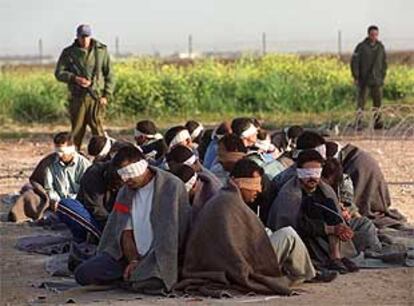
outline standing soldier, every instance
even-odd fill
[[[113,71],[106,45],[103,44],[91,37],[92,32],[89,25],[79,25],[76,32],[77,37],[72,45],[64,49],[58,60],[55,72],[55,76],[59,81],[67,83],[70,94],[69,101],[69,108],[72,130],[71,130],[74,143],[79,151],[88,124],[93,135],[104,135],[102,123],[103,110],[112,94],[114,86],[114,80]]]
[[[357,108],[358,106],[356,125],[357,129],[361,129],[362,119],[366,100],[369,92],[373,101],[374,123],[374,128],[379,129],[383,128],[383,124],[380,111],[382,96],[382,89],[387,69],[386,55],[384,46],[378,39],[379,30],[377,26],[373,25],[368,27],[368,37],[358,44],[352,56],[351,63],[351,69],[355,84],[357,85],[358,89]]]

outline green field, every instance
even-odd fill
[[[304,58],[294,55],[278,55],[272,54],[259,59],[246,57],[226,63],[214,60],[200,60],[188,65],[182,65],[175,63],[166,64],[153,59],[141,58],[115,63],[116,81],[115,94],[107,110],[107,117],[113,122],[121,120],[131,120],[147,116],[160,119],[165,118],[184,118],[191,117],[215,120],[230,114],[255,114],[266,117],[274,115],[283,118],[283,114],[303,113],[310,114],[351,112],[354,108],[355,90],[348,65],[333,57],[310,57]],[[0,123],[23,122],[27,123],[64,122],[66,115],[67,91],[65,85],[56,81],[51,70],[39,69],[17,70],[3,70],[0,75]],[[412,101],[414,96],[414,68],[401,65],[390,65],[384,90],[384,98],[389,102],[405,99]]]

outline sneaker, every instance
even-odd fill
[[[324,268],[328,269],[329,270],[336,271],[340,274],[344,274],[348,273],[349,270],[347,268],[340,259],[332,259],[328,261]]]
[[[359,267],[352,261],[349,259],[344,257],[344,258],[341,259],[341,261],[348,271],[352,273],[354,272],[358,272],[359,271]]]

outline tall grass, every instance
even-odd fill
[[[115,93],[106,113],[112,118],[117,117],[151,116],[198,115],[205,113],[216,113],[307,112],[322,112],[352,109],[355,92],[348,66],[335,58],[319,57],[301,58],[295,55],[269,55],[259,59],[245,57],[230,63],[223,63],[213,60],[200,60],[189,66],[182,66],[175,64],[164,64],[152,59],[138,59],[115,63],[116,79]],[[25,122],[53,122],[65,116],[66,112],[65,105],[67,98],[67,91],[64,84],[56,82],[52,72],[43,71],[22,72],[4,72],[0,74],[0,122],[8,119]],[[414,69],[406,66],[390,66],[384,90],[384,98],[391,100],[414,96]]]

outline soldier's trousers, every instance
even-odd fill
[[[84,136],[86,131],[86,128],[88,125],[93,135],[104,135],[104,130],[102,124],[103,108],[100,103],[88,95],[82,96],[72,96],[69,102],[69,110],[71,122],[71,131],[74,141],[75,146],[80,149],[82,142]]]
[[[369,93],[373,101],[373,125],[374,129],[382,129],[383,127],[382,115],[381,114],[382,96],[383,94],[381,85],[374,86],[358,85],[358,93],[357,106],[358,110],[357,119],[357,126],[361,125],[362,116],[365,106],[367,98]]]
[[[358,109],[363,110],[364,110],[367,98],[369,93],[373,101],[373,107],[378,109],[381,107],[382,103],[382,85],[376,86],[359,85],[358,88],[358,92],[357,105]]]

